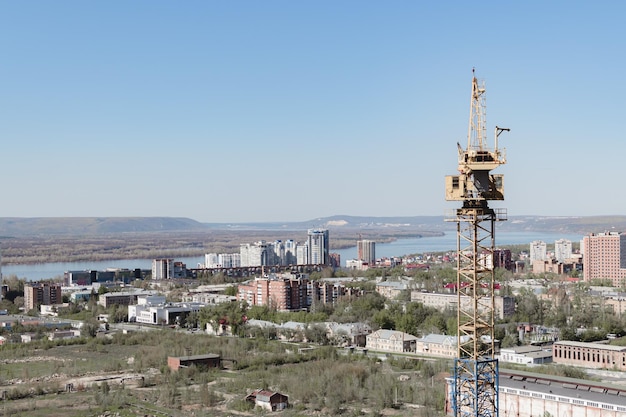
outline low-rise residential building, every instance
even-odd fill
[[[132,305],[137,303],[138,297],[143,296],[157,294],[153,291],[145,291],[139,290],[137,291],[111,292],[99,295],[98,304],[103,306],[103,307],[107,308],[113,305]]]
[[[380,282],[376,284],[376,292],[385,297],[390,299],[394,299],[398,296],[404,291],[408,289],[407,283],[400,281],[383,281],[385,282]]]
[[[411,293],[411,301],[421,303],[428,307],[432,307],[442,311],[447,309],[456,310],[458,303],[458,294],[436,293],[414,290]],[[494,298],[496,317],[503,319],[512,315],[515,313],[515,301],[514,297],[502,296],[495,296]],[[470,307],[472,301],[470,297],[466,296],[461,296],[461,301],[466,309]],[[483,305],[490,305],[491,303],[489,298],[485,298]]]
[[[340,344],[345,344],[354,346],[365,347],[367,335],[371,334],[372,330],[370,326],[364,323],[354,322],[356,323],[337,323],[331,322],[326,324],[329,340],[334,340],[340,342]]]
[[[184,302],[188,302],[201,303],[207,305],[215,305],[217,304],[233,302],[237,300],[237,296],[231,296],[223,294],[190,292],[190,293],[183,295],[182,300]]]
[[[247,401],[251,401],[257,406],[266,410],[271,411],[277,411],[285,409],[289,406],[287,396],[277,392],[266,390],[260,389],[254,391],[245,398]]]
[[[542,344],[551,344],[559,338],[560,331],[557,327],[549,327],[528,323],[518,323],[517,327],[518,339],[523,343],[533,344],[537,345]]]
[[[351,260],[346,260],[346,268],[351,270],[355,270],[364,271],[370,268],[370,264],[367,262],[360,259],[349,259]]]
[[[552,346],[528,345],[523,346],[517,346],[506,348],[500,348],[499,359],[500,362],[504,362],[529,365],[538,365],[552,362]]]
[[[403,332],[391,330],[381,329],[366,336],[366,348],[370,350],[405,353],[414,353],[416,350],[417,337]]]
[[[83,290],[85,291],[80,291],[72,292],[70,295],[70,300],[72,303],[87,302],[88,302],[92,295],[92,291],[90,290]]]
[[[440,334],[430,334],[418,339],[417,338],[415,352],[420,355],[429,356],[451,358],[455,357],[457,354],[457,336],[444,335]]]

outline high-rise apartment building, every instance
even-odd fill
[[[240,253],[225,253],[218,255],[218,262],[225,268],[237,268],[241,266],[241,258]]]
[[[564,239],[560,239],[555,241],[555,250],[554,254],[555,258],[558,262],[566,262],[564,261],[572,258],[572,241]]]
[[[154,259],[152,263],[152,279],[155,280],[172,279],[174,276],[174,259],[168,259],[162,258],[160,259]]]
[[[514,264],[512,261],[512,255],[510,249],[495,249],[493,253],[493,266],[497,268],[503,268],[510,271],[514,270]]]
[[[611,280],[614,286],[623,286],[626,282],[626,233],[608,232],[607,233],[591,234],[583,238],[583,277],[584,281],[588,281],[596,279],[606,279]]]
[[[293,265],[298,263],[297,260],[296,249],[297,245],[294,240],[289,239],[285,241],[284,246],[284,265]]]
[[[220,254],[214,253],[205,254],[205,268],[237,268],[241,266],[241,257],[240,253],[224,253]]]
[[[270,244],[272,250],[273,256],[273,260],[272,263],[274,264],[281,265],[285,265],[284,261],[285,257],[285,244],[281,240],[277,240]]]
[[[271,274],[269,276],[256,278],[246,283],[241,283],[238,287],[238,301],[245,301],[252,306],[266,305],[281,311],[295,311],[307,309],[318,303],[325,304],[335,304],[341,297],[361,295],[362,291],[347,287],[341,284],[328,283],[320,281],[309,281],[306,277],[286,276],[278,276]]]
[[[326,229],[309,229],[307,235],[308,256],[309,264],[316,265],[329,265],[329,231]]]
[[[258,242],[242,244],[240,246],[240,259],[242,267],[250,267],[271,265],[275,265],[275,256],[273,250],[273,246],[268,244],[266,241],[258,241]]]
[[[217,268],[221,266],[218,259],[218,254],[216,253],[209,253],[205,254],[205,259],[204,264],[205,268]]]
[[[533,261],[541,260],[547,260],[547,246],[545,242],[541,241],[534,241],[530,243],[530,250],[529,254],[531,265]]]
[[[24,289],[24,306],[26,311],[35,309],[40,305],[50,305],[61,304],[62,302],[61,284],[43,282],[45,283],[37,283],[25,284]]]
[[[238,300],[245,301],[252,306],[266,305],[279,311],[286,311],[307,309],[307,279],[293,278],[287,278],[273,276],[269,277],[261,277],[249,282],[238,285]]]
[[[309,258],[308,243],[304,243],[306,244],[297,245],[296,248],[296,254],[297,264],[300,265],[306,265],[310,264]]]
[[[369,265],[375,265],[376,261],[375,246],[375,241],[369,240],[361,239],[357,241],[357,260],[360,260]]]

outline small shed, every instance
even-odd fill
[[[259,389],[254,391],[246,397],[246,400],[254,403],[255,405],[267,410],[272,411],[282,410],[288,408],[288,396],[284,395],[280,393],[261,389]]]
[[[176,371],[182,367],[187,367],[192,366],[207,368],[221,368],[221,359],[220,355],[216,354],[204,354],[202,355],[185,356],[177,357],[168,357],[168,366],[172,371]]]

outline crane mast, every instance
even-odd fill
[[[457,223],[457,354],[454,365],[454,380],[451,397],[455,417],[498,417],[498,364],[495,354],[494,326],[495,322],[495,299],[494,295],[495,279],[493,261],[493,254],[495,247],[495,221],[506,221],[506,209],[491,209],[487,201],[504,199],[503,175],[490,172],[506,162],[505,151],[498,148],[498,138],[505,129],[495,126],[494,148],[489,148],[486,136],[486,106],[484,85],[473,75],[472,82],[471,107],[466,149],[457,143],[458,151],[458,175],[446,176],[446,201],[462,201],[462,207],[452,211],[444,220]]]

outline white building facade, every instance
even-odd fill
[[[326,229],[309,229],[307,233],[307,240],[309,264],[316,265],[329,265],[329,231]]]
[[[559,262],[563,262],[572,258],[572,241],[564,239],[560,239],[555,241],[555,253],[554,251],[555,259]]]
[[[529,256],[531,265],[533,261],[542,261],[547,259],[547,246],[545,242],[541,241],[534,241],[530,243]]]

